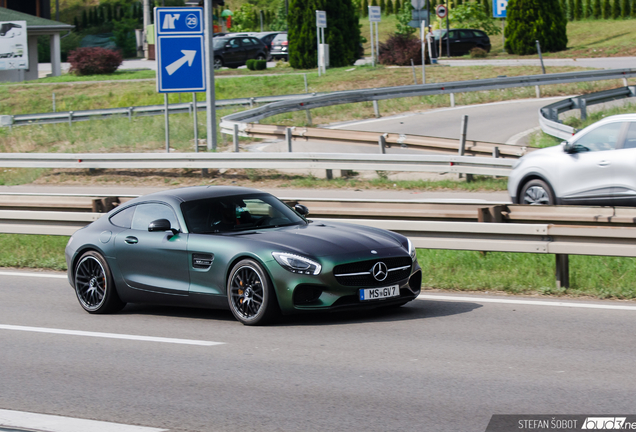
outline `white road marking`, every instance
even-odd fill
[[[212,346],[226,344],[222,342],[183,339],[156,337],[108,333],[80,331],[61,329],[35,327],[8,325],[0,325],[0,330],[24,331],[54,334],[91,337],[140,341],[166,343],[191,345],[206,346]]]
[[[538,126],[533,128],[526,130],[514,135],[507,140],[505,144],[510,145],[517,145],[518,142],[522,139],[529,135],[538,131],[541,130],[541,126]]]
[[[26,428],[46,432],[154,432],[163,432],[168,429],[162,429],[107,422],[66,417],[0,409],[0,426],[19,428]]]
[[[417,298],[421,300],[434,300],[457,301],[481,303],[489,303],[512,304],[523,305],[546,306],[558,307],[579,308],[598,309],[621,310],[627,310],[636,311],[636,306],[609,304],[601,304],[583,303],[571,302],[549,301],[536,300],[518,299],[507,299],[466,296],[432,295],[420,294]]]
[[[0,276],[12,276],[31,277],[48,278],[52,278],[67,279],[67,275],[63,275],[50,273],[28,272],[20,272],[0,271]]]

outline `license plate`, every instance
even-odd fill
[[[399,285],[394,285],[387,287],[374,288],[366,289],[360,289],[359,293],[361,301],[376,300],[390,298],[395,297],[399,297],[400,294]]]

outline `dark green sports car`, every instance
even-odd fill
[[[203,186],[183,188],[150,194],[127,202],[73,235],[65,248],[69,282],[74,288],[81,306],[89,313],[106,313],[119,311],[127,303],[142,303],[230,309],[237,319],[248,326],[269,323],[279,315],[311,311],[340,310],[402,305],[416,298],[420,291],[422,277],[413,245],[405,236],[385,230],[335,222],[313,222],[306,219],[308,209],[297,203],[293,209],[272,195],[256,190],[237,187]]]

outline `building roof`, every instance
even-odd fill
[[[0,7],[0,22],[9,21],[27,21],[27,30],[29,34],[45,34],[58,33],[62,31],[67,31],[73,29],[73,25],[38,17],[13,10]]]

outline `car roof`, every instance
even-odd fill
[[[167,190],[144,195],[128,202],[129,203],[136,203],[155,200],[161,200],[178,203],[203,199],[232,196],[241,196],[255,194],[262,194],[266,192],[255,189],[235,186],[192,186]]]

